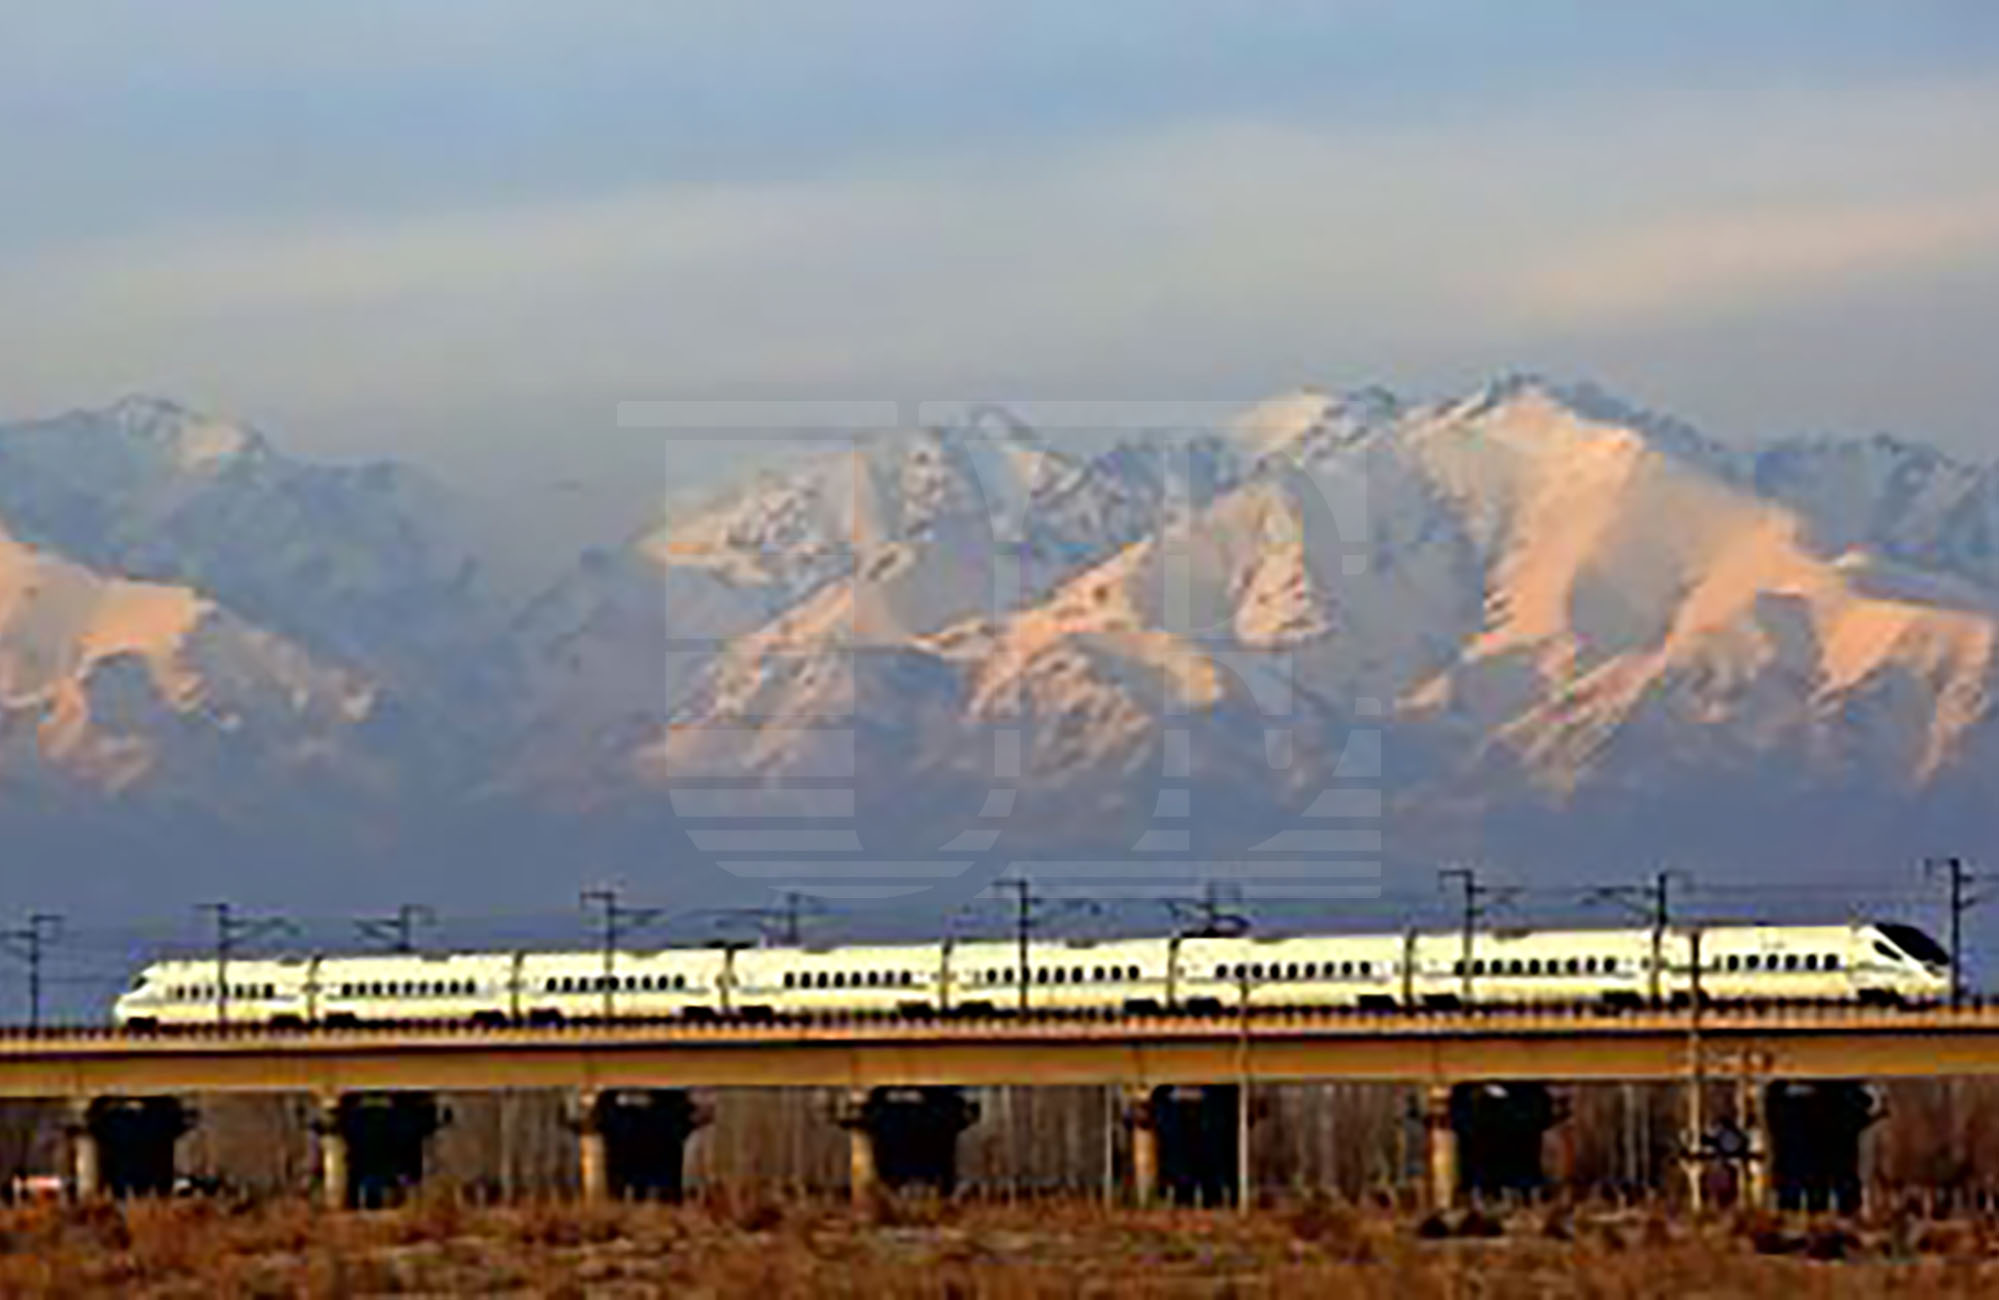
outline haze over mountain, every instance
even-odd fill
[[[701,902],[782,885],[853,898],[966,895],[1016,859],[1081,893],[1140,893],[1226,869],[1262,893],[1327,897],[1454,856],[1486,859],[1535,880],[1673,861],[1782,877],[1901,862],[1999,831],[1999,474],[1907,440],[1818,437],[1733,447],[1589,388],[1512,376],[1453,400],[1415,404],[1379,390],[1285,393],[1223,426],[1081,454],[995,410],[953,428],[892,430],[755,475],[694,507],[618,524],[549,588],[522,602],[499,591],[441,487],[392,464],[339,469],[291,460],[260,434],[150,399],[0,429],[0,817],[21,853],[79,864],[47,889],[171,909],[210,888],[317,901],[402,890],[545,904],[606,871]]]

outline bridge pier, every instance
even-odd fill
[[[398,1201],[422,1181],[426,1143],[449,1118],[432,1093],[425,1092],[346,1093],[322,1100],[315,1126],[319,1142],[322,1199],[331,1208],[374,1208]]]
[[[622,1089],[604,1091],[584,1090],[578,1094],[572,1122],[578,1136],[581,1195],[586,1201],[599,1202],[613,1199],[678,1200],[684,1191],[684,1151],[686,1141],[708,1118],[684,1089]]]
[[[1873,1092],[1862,1082],[1838,1080],[1772,1082],[1764,1091],[1762,1115],[1768,1178],[1778,1209],[1791,1210],[1857,1212],[1861,1201],[1859,1145],[1862,1133],[1881,1117]]]
[[[1232,1085],[1166,1085],[1128,1091],[1124,1116],[1131,1135],[1131,1201],[1142,1206],[1162,1198],[1178,1205],[1217,1206],[1234,1203],[1239,1192],[1240,1089]]]
[[[1154,1090],[1146,1087],[1132,1087],[1125,1090],[1123,1116],[1130,1137],[1129,1200],[1133,1205],[1143,1208],[1153,1203],[1160,1191],[1160,1151],[1159,1134],[1153,1102]]]
[[[978,1120],[978,1105],[967,1100],[960,1089],[947,1087],[857,1089],[849,1094],[837,1118],[850,1134],[850,1192],[855,1201],[866,1201],[881,1187],[896,1190],[911,1186],[926,1186],[947,1197],[955,1190],[957,1173],[957,1141],[960,1134]]]
[[[1432,1084],[1425,1089],[1422,1106],[1424,1145],[1426,1200],[1431,1209],[1441,1211],[1451,1208],[1457,1200],[1461,1183],[1459,1137],[1453,1114],[1453,1087],[1445,1084]]]
[[[1449,1124],[1456,1142],[1456,1189],[1477,1198],[1529,1197],[1540,1191],[1546,1182],[1543,1155],[1543,1136],[1564,1118],[1546,1085],[1538,1082],[1487,1082],[1461,1084],[1449,1090],[1447,1102]]]
[[[121,1198],[171,1195],[175,1181],[175,1145],[194,1123],[192,1112],[175,1096],[102,1096],[72,1100],[67,1128],[70,1145],[72,1188],[77,1199],[91,1199],[106,1195]]]

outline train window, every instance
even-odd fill
[[[1050,982],[1050,972],[1049,968],[1039,968],[1034,971],[1034,982],[1038,984],[1046,984]]]
[[[1262,964],[1255,964],[1251,966],[1250,974],[1252,979],[1261,981],[1265,976],[1265,970]]]
[[[1816,954],[1805,954],[1803,960],[1803,966],[1806,971],[1816,971],[1818,963]]]
[[[1370,975],[1371,971],[1371,962],[1367,961],[1363,961],[1359,963],[1359,973],[1364,977]]]
[[[1531,959],[1528,963],[1528,974],[1536,976],[1542,974],[1542,963],[1540,959]]]
[[[1215,978],[1218,980],[1227,980],[1229,973],[1227,964],[1217,965],[1215,972]]]
[[[796,972],[787,972],[783,975],[782,986],[787,989],[793,989],[796,985]]]
[[[1602,962],[1602,971],[1606,974],[1613,974],[1617,973],[1618,966],[1617,959],[1613,957],[1605,957]]]
[[[1784,961],[1784,967],[1787,972],[1794,972],[1798,970],[1800,965],[1800,957],[1796,954],[1786,954]]]
[[[1514,958],[1507,963],[1507,975],[1518,976],[1525,974],[1525,964],[1522,959]]]
[[[1840,969],[1840,957],[1836,954],[1827,954],[1823,959],[1822,965],[1824,970],[1831,971]]]
[[[1465,962],[1461,959],[1452,962],[1451,972],[1453,975],[1462,976],[1465,972]]]
[[[1353,962],[1349,960],[1341,964],[1340,972],[1342,976],[1350,977],[1354,974],[1355,966]]]
[[[1566,960],[1565,969],[1567,974],[1573,976],[1581,973],[1581,963],[1579,958],[1572,957]]]

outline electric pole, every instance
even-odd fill
[[[45,946],[60,934],[62,918],[55,914],[34,912],[21,928],[6,933],[0,937],[26,964],[28,972],[29,1029],[38,1029],[41,1021],[42,984],[42,968]]]
[[[1015,894],[1014,923],[1017,947],[1019,1008],[1024,1014],[1029,1008],[1029,987],[1031,980],[1029,965],[1031,935],[1048,917],[1037,909],[1054,900],[1033,893],[1031,879],[1022,878],[996,880],[992,887],[997,890],[1010,890]],[[1086,899],[1063,900],[1065,905],[1095,911],[1097,906]]]
[[[1651,927],[1651,948],[1650,1001],[1655,1007],[1662,1002],[1665,940],[1671,921],[1672,888],[1674,884],[1691,885],[1691,880],[1684,872],[1673,869],[1662,869],[1656,872],[1648,885],[1622,885],[1602,887],[1592,891],[1587,901],[1615,903],[1646,919]]]
[[[230,996],[228,970],[231,959],[240,947],[268,935],[296,932],[296,927],[282,917],[255,918],[239,916],[227,902],[197,904],[197,911],[213,914],[214,922],[214,955],[216,967],[216,1005],[218,1026],[227,1027]]]
[[[435,926],[437,919],[434,910],[427,905],[406,903],[401,905],[393,915],[385,917],[357,919],[354,924],[359,934],[365,941],[385,945],[389,951],[401,954],[408,954],[417,951],[415,936],[418,925]]]
[[[1492,906],[1503,902],[1519,891],[1511,888],[1498,888],[1486,885],[1481,881],[1475,868],[1454,867],[1439,870],[1439,883],[1446,888],[1454,881],[1460,886],[1461,904],[1461,997],[1467,1007],[1473,1003],[1473,957],[1475,937],[1479,923],[1488,913]]]
[[[1963,858],[1955,856],[1926,859],[1925,870],[1932,877],[1942,876],[1946,880],[1949,915],[1949,938],[1950,974],[1949,1004],[1955,1010],[1963,1001],[1962,925],[1964,913],[1984,900],[1968,890],[1976,877]]]
[[[1224,910],[1222,890],[1217,882],[1209,881],[1204,885],[1202,897],[1193,904],[1181,899],[1167,898],[1160,900],[1176,924],[1168,944],[1168,965],[1165,988],[1165,1005],[1170,1010],[1176,1006],[1181,946],[1187,938],[1240,937],[1252,929],[1250,917],[1241,911]]]
[[[600,979],[604,1019],[613,1019],[615,1007],[615,956],[620,939],[632,929],[657,922],[665,915],[663,909],[648,907],[629,907],[621,904],[619,892],[614,886],[582,891],[581,902],[586,910],[594,906],[601,909],[599,924],[603,969]]]
[[[803,923],[808,910],[815,913],[825,911],[816,900],[799,891],[788,890],[781,892],[777,906],[761,909],[757,912],[764,941],[769,943],[774,930],[780,945],[788,947],[801,947],[803,942]]]

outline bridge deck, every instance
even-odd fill
[[[612,1023],[523,1028],[417,1025],[305,1031],[253,1028],[135,1034],[106,1029],[0,1033],[0,1097],[49,1097],[111,1094],[408,1089],[465,1090],[555,1087],[638,1087],[1139,1084],[1233,1080],[1459,1081],[1492,1078],[1568,1081],[1684,1078],[1694,1058],[1695,1023],[1686,1012],[1619,1014],[1489,1009],[1475,1013],[1337,1014],[1062,1019],[824,1020],[762,1024]],[[1747,1068],[1772,1077],[1867,1078],[1999,1074],[1999,1007],[1910,1011],[1807,1007],[1703,1012],[1697,1032],[1703,1069],[1721,1075]]]

